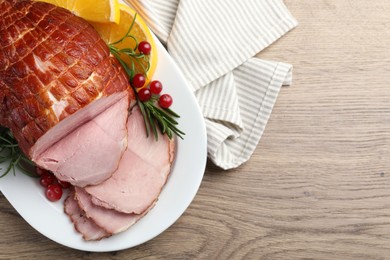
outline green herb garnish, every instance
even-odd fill
[[[177,128],[178,122],[173,117],[180,117],[175,112],[170,109],[162,109],[155,105],[158,99],[158,95],[153,95],[149,101],[143,102],[138,99],[137,101],[145,122],[145,124],[147,135],[152,132],[156,140],[158,140],[158,135],[156,125],[158,125],[162,133],[167,135],[169,139],[172,139],[174,133],[175,134],[182,139],[184,138],[181,136],[186,134]]]
[[[185,133],[177,128],[178,122],[174,119],[181,117],[169,108],[162,108],[157,105],[158,101],[159,95],[154,95],[147,101],[141,101],[138,95],[136,88],[130,84],[136,94],[137,103],[143,116],[146,130],[146,134],[149,138],[149,134],[153,134],[157,142],[158,136],[157,128],[159,128],[160,132],[167,135],[169,139],[173,139],[173,134],[175,134],[182,139]],[[147,72],[150,68],[149,55],[145,55],[139,51],[137,51],[139,44],[137,38],[130,34],[133,27],[137,16],[137,14],[135,14],[132,22],[126,34],[122,38],[115,42],[109,44],[109,50],[118,60],[124,69],[129,78],[131,83],[135,75],[135,68],[134,61],[139,63],[143,71],[143,75],[147,76]],[[124,41],[126,39],[132,39],[135,43],[135,48],[118,48],[116,45]],[[131,67],[126,63],[121,56],[122,55],[128,56],[132,61]],[[146,67],[139,61],[142,59],[148,63]]]
[[[0,127],[0,163],[9,162],[7,169],[0,168],[0,171],[5,170],[1,173],[0,178],[5,176],[12,171],[15,176],[16,173],[16,167],[20,168],[23,173],[31,177],[37,177],[28,168],[36,165],[26,157],[19,147],[18,144],[11,131],[8,129]]]

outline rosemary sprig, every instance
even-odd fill
[[[9,129],[4,128],[0,128],[0,163],[9,162],[8,167],[3,170],[5,171],[0,174],[0,178],[5,176],[12,171],[15,176],[16,174],[16,167],[22,170],[23,173],[31,177],[35,177],[38,175],[33,174],[28,168],[28,166],[35,166],[35,164],[26,157],[19,147],[17,142],[12,133]],[[0,167],[0,172],[4,169]]]
[[[157,142],[158,136],[157,128],[159,128],[160,132],[167,135],[169,139],[172,139],[174,134],[183,139],[184,132],[178,129],[178,122],[174,119],[180,117],[179,115],[170,109],[165,109],[161,108],[157,105],[159,97],[159,95],[152,95],[151,99],[145,102],[140,100],[137,93],[137,90],[132,86],[135,93],[136,93],[137,103],[143,116],[146,130],[146,134],[149,138],[149,134],[153,134]],[[115,42],[109,44],[109,50],[117,59],[124,69],[131,82],[135,74],[135,66],[134,61],[138,63],[142,69],[145,76],[150,67],[149,56],[137,51],[138,47],[138,41],[131,32],[136,20],[137,15],[136,13],[126,34],[122,38]],[[132,39],[135,44],[135,48],[118,48],[116,45],[123,42],[126,39]],[[123,55],[129,57],[131,61],[131,67],[122,59]],[[142,60],[147,64],[146,68],[140,60]]]
[[[152,132],[157,142],[158,138],[158,134],[157,130],[156,125],[158,126],[162,134],[166,134],[170,140],[173,138],[173,134],[175,134],[182,139],[185,133],[177,128],[178,122],[173,118],[179,118],[180,116],[170,109],[163,109],[155,105],[159,97],[158,95],[153,95],[151,99],[145,102],[143,102],[138,99],[137,102],[139,106],[144,119],[147,135],[148,137],[150,132],[151,134]]]

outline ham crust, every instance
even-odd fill
[[[47,3],[22,0],[0,0],[0,125],[11,129],[23,152],[31,158],[33,148],[37,141],[59,123],[82,110],[92,103],[118,92],[130,92],[130,100],[134,100],[134,94],[129,86],[127,77],[119,63],[110,53],[108,47],[89,23],[66,10]],[[56,137],[61,138],[79,125],[92,118],[120,99],[123,95],[109,100],[108,103],[97,107],[87,115],[82,117],[78,122],[64,132],[57,133]],[[50,145],[42,144],[43,149]]]

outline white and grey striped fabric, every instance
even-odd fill
[[[297,25],[297,23],[281,0],[127,0],[147,22],[150,27],[162,42],[166,44],[168,51],[181,69],[193,89],[204,115],[207,128],[208,140],[208,156],[215,164],[224,169],[229,169],[237,167],[249,159],[256,147],[267,123],[281,86],[291,84],[292,74],[292,66],[284,63],[262,60],[254,56]]]

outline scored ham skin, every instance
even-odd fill
[[[95,205],[125,213],[131,213],[140,214],[147,210],[157,199],[168,178],[174,157],[175,142],[164,135],[159,134],[159,140],[156,142],[154,138],[146,137],[143,118],[138,107],[134,107],[128,119],[127,125],[128,133],[128,146],[121,159],[118,168],[109,179],[97,185],[85,187],[85,191],[92,196],[92,201]]]
[[[76,199],[75,198],[75,192],[74,190],[69,193],[68,197],[64,200],[64,211],[70,218],[73,223],[76,230],[77,231],[82,234],[84,239],[88,241],[91,240],[100,240],[107,237],[112,236],[97,225],[90,219],[86,217],[84,212],[80,208]]]
[[[129,93],[129,99],[134,103],[135,97],[129,85],[127,76],[117,60],[111,55],[107,46],[90,24],[84,20],[75,16],[66,10],[47,3],[19,0],[0,0],[0,125],[11,129],[23,152],[33,160],[46,149],[76,128],[94,117],[115,103]]]
[[[75,188],[75,198],[77,201],[80,209],[84,212],[85,216],[91,220],[98,226],[103,229],[109,234],[116,234],[125,231],[133,225],[145,215],[149,211],[147,210],[140,214],[127,214],[108,209],[94,205],[91,201],[91,197],[84,189],[80,188]],[[153,207],[154,203],[153,202],[149,209]]]

